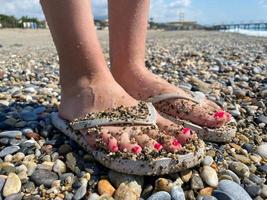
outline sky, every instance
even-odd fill
[[[183,12],[186,20],[191,20],[196,21],[201,24],[208,25],[227,23],[232,23],[256,21],[267,21],[267,0],[150,0],[150,17],[156,22],[167,22],[179,20],[179,13]],[[26,15],[30,17],[37,17],[44,20],[44,17],[38,0],[0,0],[0,14],[4,14],[13,15],[17,17],[25,16]],[[107,14],[107,0],[92,0],[94,14],[95,18],[106,18]]]

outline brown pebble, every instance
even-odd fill
[[[40,149],[47,154],[53,153],[52,152],[53,146],[51,145],[42,145],[44,146]]]
[[[104,179],[103,179],[99,181],[98,184],[98,192],[101,196],[103,194],[107,194],[111,196],[112,196],[115,191],[115,189],[108,180]]]
[[[27,138],[29,139],[33,138],[34,140],[39,141],[40,139],[40,135],[34,132],[28,132],[26,135]]]
[[[213,191],[213,188],[211,187],[207,187],[202,189],[201,189],[199,193],[200,195],[205,196],[211,196]]]

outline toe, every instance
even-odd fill
[[[159,152],[163,147],[160,143],[150,137],[146,134],[142,133],[137,134],[133,135],[133,136],[139,145],[144,149],[149,152],[150,152],[154,151]]]
[[[160,140],[160,141],[162,144],[164,149],[170,152],[177,152],[177,151],[182,149],[182,145],[175,137],[168,135],[162,134]]]
[[[113,136],[117,139],[119,148],[121,151],[125,151],[130,152],[136,154],[137,154],[141,153],[142,149],[142,148],[134,139],[130,140],[129,134],[125,131],[123,131],[119,133],[114,133],[113,131]]]

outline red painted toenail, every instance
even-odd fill
[[[187,134],[189,132],[190,134],[191,129],[186,127],[182,129],[182,133],[185,134]]]
[[[160,143],[156,143],[154,146],[154,148],[158,150],[159,152],[162,148],[162,145]]]
[[[230,113],[226,112],[226,116],[229,121],[232,117],[232,115]]]
[[[141,150],[142,150],[140,146],[136,146],[134,147],[133,147],[131,151],[133,151],[131,152],[137,154],[141,152]]]
[[[225,112],[223,111],[217,111],[214,115],[215,120],[216,119],[219,119],[224,118],[225,114]]]
[[[181,143],[177,140],[173,140],[172,145],[177,146],[181,146]]]
[[[115,145],[111,147],[111,152],[117,152],[118,150],[118,146],[115,146]]]

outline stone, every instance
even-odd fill
[[[262,172],[267,173],[267,164],[264,164],[260,166],[259,165],[258,170]]]
[[[27,193],[31,193],[34,192],[35,188],[35,186],[33,182],[29,181],[27,183],[23,184],[23,191]]]
[[[194,173],[191,180],[191,188],[194,190],[198,190],[204,188],[204,184],[200,176],[198,175],[200,174]]]
[[[186,170],[181,172],[181,177],[182,181],[186,183],[187,182],[189,181],[192,176],[192,170]]]
[[[201,172],[201,177],[206,183],[207,184],[210,186],[215,187],[217,187],[218,183],[218,178],[217,173],[212,167],[208,166],[204,166]]]
[[[21,182],[18,176],[14,173],[10,173],[10,175],[9,173],[3,189],[3,196],[6,197],[10,195],[15,194],[19,192],[20,192],[21,188]]]
[[[101,195],[98,200],[114,200],[113,197],[112,197],[108,195],[104,194],[105,195]]]
[[[111,170],[108,172],[108,176],[110,181],[116,188],[119,187],[120,184],[124,182],[128,182],[135,181],[140,185],[142,186],[144,182],[144,177],[142,176],[138,176],[126,174],[120,173],[113,170]]]
[[[264,143],[260,145],[257,147],[257,152],[261,157],[266,158],[267,158],[267,143]]]
[[[164,191],[159,191],[161,192],[157,192],[150,196],[147,200],[164,200],[162,199],[167,200],[171,200],[171,197],[169,193]]]
[[[146,185],[145,188],[143,188],[141,196],[142,198],[147,199],[151,194],[153,190],[153,186],[150,184],[148,185]]]
[[[19,150],[21,148],[18,146],[10,146],[6,147],[0,151],[0,157],[3,157],[9,154],[13,154]]]
[[[20,179],[22,183],[26,183],[28,180],[27,172],[26,171],[22,171],[17,174]]]
[[[27,134],[26,132],[26,137],[29,139],[33,138],[34,140],[39,141],[41,137],[38,133],[32,132],[28,132]]]
[[[76,172],[76,168],[77,164],[76,158],[74,157],[73,153],[68,153],[66,156],[67,161],[66,159],[66,165],[72,172]]]
[[[16,193],[18,194],[13,194],[6,197],[5,200],[21,200],[22,198],[22,194],[20,193]]]
[[[250,174],[249,178],[250,180],[258,185],[260,185],[264,184],[264,183],[266,180],[266,178],[262,178],[254,174]]]
[[[226,193],[226,192],[218,190],[214,190],[212,195],[219,200],[237,200],[235,199],[231,196],[231,195]]]
[[[171,180],[164,178],[158,178],[155,182],[155,191],[163,191],[170,192],[173,186],[173,184]]]
[[[171,191],[171,199],[174,200],[185,200],[185,195],[183,189],[179,186],[174,186]]]
[[[262,197],[267,199],[267,185],[262,185],[261,191],[261,195]]]
[[[258,123],[262,123],[267,124],[267,116],[263,115],[261,115],[256,119]]]
[[[37,169],[40,170],[45,170],[52,171],[54,164],[54,162],[43,161],[45,162],[42,163],[37,165]]]
[[[25,121],[34,121],[38,119],[38,117],[36,113],[27,111],[24,111],[19,114],[21,114],[21,118]]]
[[[212,157],[210,156],[205,156],[205,157],[202,161],[202,165],[206,166],[210,166],[214,161]]]
[[[98,184],[98,192],[101,196],[103,194],[107,194],[111,196],[112,196],[115,191],[115,189],[108,180],[104,179],[103,179],[99,181]]]
[[[22,132],[20,131],[5,131],[0,133],[0,138],[4,137],[5,138],[20,138],[22,136]]]
[[[23,162],[23,163],[27,168],[28,169],[27,172],[28,176],[31,176],[33,174],[37,167],[37,164],[35,162],[31,161],[26,161],[28,162]]]
[[[88,196],[87,200],[98,200],[100,196],[96,193],[90,193],[89,198]]]
[[[58,158],[55,162],[53,167],[53,171],[58,173],[59,174],[65,173],[66,171],[66,166],[64,162],[59,159]]]
[[[248,193],[244,190],[241,186],[234,182],[229,180],[221,180],[219,183],[217,190],[223,191],[235,200],[252,200]],[[215,197],[217,196],[213,194]]]
[[[30,178],[35,184],[39,185],[43,185],[47,187],[51,187],[51,186],[53,182],[54,181],[58,179],[58,175],[56,173],[46,170],[38,169],[34,171]]]
[[[14,156],[13,154],[12,161],[13,162],[18,162],[22,161],[25,157],[25,154],[21,152],[16,153]]]
[[[120,185],[115,192],[114,197],[114,199],[119,200],[127,200],[138,199],[140,197],[142,189],[140,185],[135,181],[133,181],[129,183],[121,183]]]
[[[202,189],[199,191],[199,193],[200,195],[205,196],[211,196],[214,189],[212,188],[214,187],[207,187]]]
[[[261,187],[255,184],[250,184],[252,185],[245,185],[245,189],[252,198],[254,198],[260,194],[261,192]]]
[[[229,170],[223,170],[225,171],[221,172],[221,175],[229,175],[232,179],[233,181],[240,185],[241,181],[240,183],[240,179],[233,171]]]
[[[250,171],[248,167],[244,164],[240,162],[231,162],[229,165],[229,169],[233,171],[235,173],[240,177],[249,177],[250,173]]]
[[[1,174],[0,177],[0,194],[2,190],[5,182],[6,180]]]
[[[80,183],[81,181],[81,185],[76,191],[73,198],[74,200],[78,200],[82,199],[85,195],[87,190],[87,186],[88,180],[84,178],[81,178]]]

